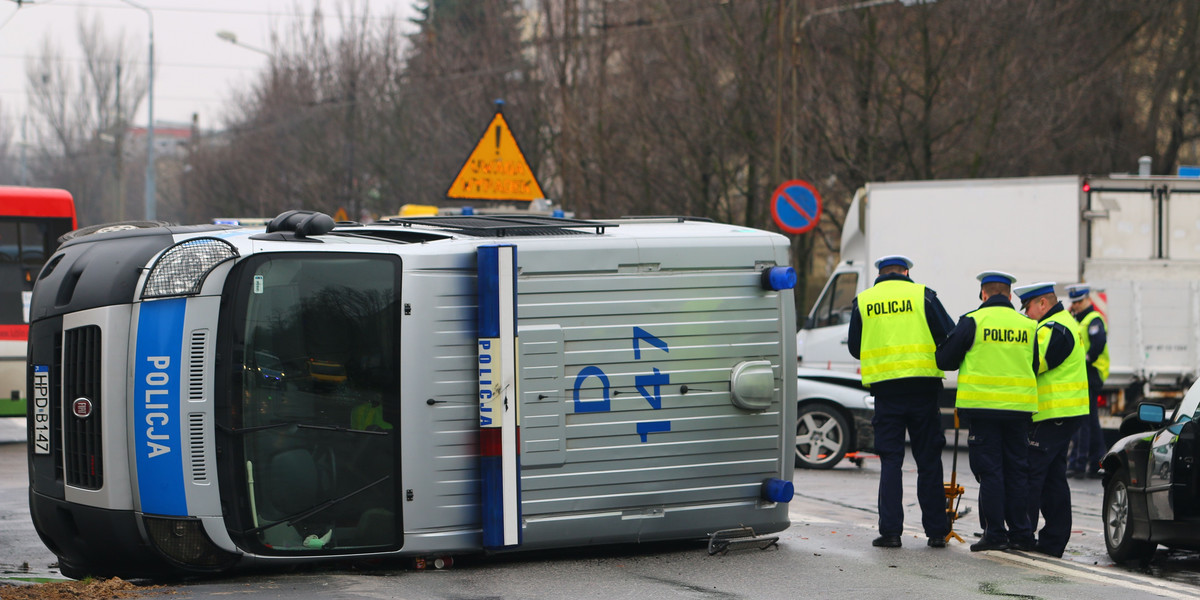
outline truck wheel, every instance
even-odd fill
[[[835,408],[827,404],[817,402],[799,406],[796,429],[796,445],[795,466],[800,468],[823,469],[830,469],[840,462],[849,449],[850,429],[845,417]]]
[[[1103,504],[1103,517],[1106,549],[1111,558],[1118,563],[1136,559],[1143,560],[1152,556],[1158,544],[1132,538],[1132,517],[1130,509],[1127,472],[1123,470],[1111,476],[1105,488]]]

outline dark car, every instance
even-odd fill
[[[1159,544],[1174,548],[1200,550],[1200,481],[1197,463],[1200,458],[1200,448],[1197,444],[1197,429],[1200,425],[1200,385],[1192,387],[1168,421],[1163,405],[1146,402],[1141,404],[1136,418],[1128,419],[1122,426],[1123,436],[1103,458],[1104,482],[1103,518],[1107,551],[1114,561],[1148,560]]]

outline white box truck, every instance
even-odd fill
[[[36,528],[68,577],[219,572],[242,567],[390,557],[433,558],[458,554],[689,539],[748,542],[788,527],[795,423],[794,271],[786,266],[789,244],[780,234],[677,217],[588,221],[512,215],[399,219],[367,225],[334,222],[325,214],[291,211],[262,228],[212,225],[158,227],[80,236],[63,244],[38,277],[33,296],[28,386],[30,512]]]
[[[1055,281],[1062,298],[1067,284],[1087,281],[1095,291],[1093,299],[1107,317],[1111,372],[1105,384],[1104,428],[1114,430],[1142,396],[1177,400],[1198,377],[1200,358],[1200,180],[1174,177],[1110,175],[869,183],[855,195],[842,230],[840,260],[797,335],[801,366],[858,373],[858,361],[848,354],[847,339],[851,300],[875,280],[874,259],[889,254],[903,254],[913,259],[912,279],[935,290],[954,319],[979,306],[977,273],[994,268],[1012,273],[1021,282]],[[947,406],[952,405],[955,373],[947,373]]]

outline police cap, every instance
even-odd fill
[[[1010,286],[1016,281],[1016,277],[1010,274],[1000,271],[984,271],[977,275],[977,279],[983,284],[992,283],[1002,283]]]
[[[1042,282],[1018,287],[1013,290],[1023,303],[1027,302],[1042,295],[1054,293],[1055,282]]]
[[[890,255],[879,258],[875,263],[877,270],[887,266],[902,266],[906,269],[911,269],[913,262],[908,258],[901,255]]]
[[[1066,289],[1071,300],[1076,301],[1084,299],[1089,295],[1091,290],[1090,285],[1082,283],[1067,286]]]

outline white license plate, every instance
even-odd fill
[[[33,416],[34,424],[31,442],[34,447],[35,454],[50,454],[50,398],[49,394],[50,384],[50,374],[48,365],[35,365],[33,380]]]

